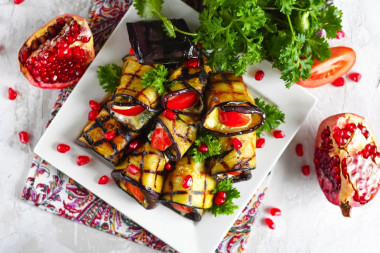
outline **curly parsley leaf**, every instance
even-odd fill
[[[277,106],[268,104],[261,98],[255,98],[255,102],[258,107],[262,110],[263,110],[266,116],[266,118],[264,124],[259,128],[256,131],[257,136],[260,137],[264,131],[269,133],[273,130],[277,128],[281,123],[285,123],[285,115]]]
[[[338,7],[332,6],[328,6],[325,10],[318,13],[317,17],[320,23],[320,25],[326,32],[326,34],[327,38],[331,39],[336,37],[338,31],[342,29],[342,24],[341,26],[342,18],[342,11],[337,8]]]
[[[218,155],[220,154],[221,146],[218,140],[217,136],[214,135],[203,130],[201,130],[200,129],[198,138],[195,141],[194,146],[190,152],[193,156],[194,160],[197,162],[202,162],[206,159],[212,156]],[[198,148],[201,144],[205,144],[208,148],[208,152],[202,152],[198,150]]]
[[[163,2],[163,0],[135,0],[134,2],[134,6],[141,17],[145,17],[149,19],[150,19],[157,15],[157,13],[160,13],[162,8]]]
[[[224,179],[224,180],[218,183],[216,187],[212,193],[215,194],[219,191],[223,191],[226,192],[226,199],[224,204],[219,206],[214,203],[213,204],[211,211],[214,216],[223,215],[228,215],[233,214],[236,209],[238,209],[238,206],[233,203],[233,200],[239,198],[240,196],[240,192],[234,187],[231,179]]]
[[[164,84],[167,80],[166,78],[169,72],[167,68],[163,65],[159,65],[158,67],[152,69],[145,73],[142,77],[141,85],[145,88],[150,87],[154,88],[158,93],[159,95],[163,94],[165,90],[165,86]]]
[[[109,93],[113,93],[116,89],[120,82],[120,81],[122,74],[122,67],[121,67],[116,64],[109,64],[102,66],[98,66],[97,75],[99,82],[100,85],[105,91]]]

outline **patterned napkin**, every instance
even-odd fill
[[[135,242],[163,252],[176,252],[175,250],[148,231],[147,231],[70,178],[49,164],[41,158],[35,155],[32,165],[28,173],[27,179],[22,194],[22,199],[42,209],[63,217]],[[243,210],[239,217],[221,242],[215,252],[243,252],[252,228],[258,208],[263,200],[270,178],[269,174],[265,181]],[[89,23],[94,35],[96,50],[97,52],[109,36],[115,27],[128,9],[131,3],[127,0],[95,0],[90,14]],[[71,88],[62,89],[54,106],[51,115],[52,120],[72,91]],[[199,1],[186,1],[196,8]]]

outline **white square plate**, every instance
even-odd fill
[[[286,123],[280,127],[287,136],[283,139],[276,139],[267,135],[265,148],[257,150],[257,167],[252,173],[252,180],[235,184],[242,196],[236,201],[240,208],[232,215],[215,218],[212,214],[206,213],[201,221],[196,223],[181,216],[161,205],[152,210],[146,210],[121,190],[113,182],[106,185],[97,184],[99,177],[105,174],[110,175],[112,168],[92,151],[84,149],[73,143],[87,123],[87,117],[89,110],[88,100],[102,101],[106,94],[99,85],[96,73],[98,66],[110,63],[122,64],[121,58],[129,53],[130,45],[125,22],[135,22],[141,20],[135,9],[131,7],[88,69],[46,131],[35,148],[35,152],[44,159],[146,229],[179,251],[188,253],[213,252],[234,222],[241,211],[250,199],[296,133],[316,102],[316,98],[303,89],[295,85],[290,90],[286,89],[278,71],[271,68],[270,64],[266,62],[249,68],[244,80],[255,97],[262,96],[267,100],[277,104],[286,115]],[[166,0],[163,9],[163,15],[172,18],[184,18],[192,31],[198,26],[198,13],[179,0]],[[91,162],[84,166],[78,167],[74,161],[78,155],[87,155],[91,157]],[[67,154],[61,154],[55,150],[58,143],[65,143],[70,145],[72,149]],[[259,68],[265,72],[265,78],[259,82],[254,79],[254,72]]]

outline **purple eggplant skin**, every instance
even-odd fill
[[[108,102],[107,108],[108,106],[108,111],[113,105],[122,106],[130,106],[139,105],[143,107],[147,110],[150,111],[154,112],[158,112],[162,110],[160,107],[154,108],[150,107],[144,103],[141,102],[141,101],[130,95],[124,94],[115,94],[111,97],[110,101],[113,101],[109,103]],[[134,102],[115,102],[115,99],[121,97],[125,97],[126,99],[130,99]]]
[[[182,215],[179,211],[175,210],[171,204],[173,202],[166,200],[160,200],[160,203],[165,206],[177,213],[183,216],[183,217],[187,218],[196,222],[199,222],[202,218],[202,214],[198,211],[201,210],[203,209],[194,208],[196,207],[191,207],[191,212],[186,214]],[[176,202],[175,204],[177,204]]]
[[[198,49],[189,36],[176,32],[176,38],[169,37],[162,28],[162,21],[139,21],[141,22],[129,23],[126,24],[129,36],[130,43],[140,64],[169,64],[181,62],[187,59],[194,58],[198,58],[200,54]],[[185,21],[182,19],[171,19],[172,23],[181,30],[190,32]]]

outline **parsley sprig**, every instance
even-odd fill
[[[211,208],[212,213],[214,216],[223,215],[228,215],[233,214],[236,209],[238,209],[238,206],[233,203],[233,199],[239,198],[240,196],[240,192],[234,187],[231,179],[224,179],[224,180],[218,183],[216,187],[212,193],[215,194],[219,191],[223,191],[226,192],[226,199],[224,204],[220,206],[213,203],[212,210]]]
[[[191,151],[190,152],[193,156],[194,160],[197,162],[202,162],[206,159],[212,156],[218,155],[220,154],[221,146],[218,140],[217,136],[216,136],[201,129],[200,131],[199,129],[199,135],[197,139],[196,139],[193,147]],[[204,152],[199,151],[198,148],[201,144],[203,144],[207,145],[208,149],[208,151],[203,153]]]
[[[158,93],[160,95],[162,95],[165,91],[165,86],[164,84],[167,80],[167,76],[169,72],[167,68],[163,65],[159,65],[158,67],[152,69],[145,73],[142,77],[141,85],[145,88],[150,87],[154,88]]]
[[[326,6],[326,0],[307,0],[303,1],[287,0],[259,0],[255,1],[237,0],[210,0],[204,1],[204,10],[200,13],[199,18],[201,24],[198,30],[193,34],[181,31],[177,28],[165,17],[161,13],[163,0],[135,0],[135,5],[139,15],[148,18],[156,16],[164,22],[164,29],[170,37],[175,37],[175,32],[181,32],[193,36],[195,42],[200,42],[203,50],[209,54],[208,64],[215,69],[230,70],[239,75],[246,73],[247,66],[265,59],[273,62],[273,67],[281,69],[281,77],[285,82],[286,86],[289,87],[300,80],[309,78],[314,60],[322,61],[331,56],[328,43],[325,37],[318,36],[317,32],[323,29],[326,31],[326,37],[330,39],[335,37],[338,30],[342,30],[342,12],[334,6]]]
[[[277,128],[281,123],[285,123],[285,115],[277,106],[268,104],[261,98],[255,98],[255,102],[258,107],[265,113],[266,117],[264,124],[259,128],[256,131],[257,136],[260,137],[264,131],[269,133],[273,130]]]
[[[109,93],[113,93],[116,89],[120,82],[120,81],[122,74],[122,67],[121,67],[116,64],[109,64],[102,66],[98,66],[97,76],[99,81],[100,86],[107,92]]]

